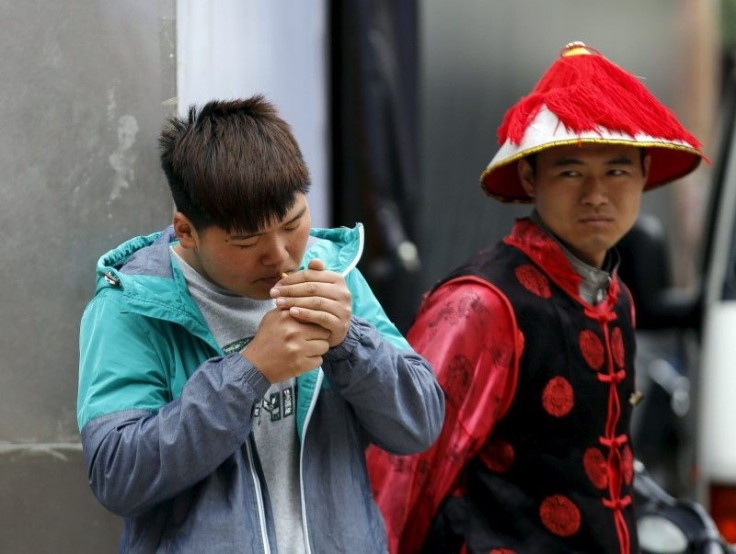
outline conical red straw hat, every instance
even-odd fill
[[[700,142],[680,124],[675,114],[648,91],[636,77],[609,61],[596,50],[578,41],[565,46],[559,57],[547,71],[530,94],[522,98],[507,111],[497,134],[500,148],[481,176],[481,186],[488,195],[505,202],[532,202],[519,181],[515,162],[527,155],[560,145],[591,143],[622,144],[646,148],[652,159],[646,191],[684,176],[694,170],[703,158]]]

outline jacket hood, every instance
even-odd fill
[[[106,288],[119,288],[131,294],[138,293],[143,294],[147,288],[157,295],[163,294],[162,285],[166,288],[171,287],[172,282],[183,278],[178,269],[172,265],[169,250],[170,246],[178,240],[171,225],[170,226],[163,231],[144,236],[132,238],[100,257],[97,263],[97,292]],[[305,268],[311,259],[318,258],[324,261],[327,269],[346,275],[356,266],[362,255],[364,240],[363,225],[359,223],[353,228],[311,229],[306,251],[300,267]],[[173,298],[167,299],[159,298],[160,301],[173,301]]]
[[[364,232],[362,224],[358,223],[352,228],[345,227],[326,229],[315,228],[310,231],[310,238],[308,242],[308,246],[299,269],[306,268],[310,260],[318,258],[325,262],[327,269],[345,275],[354,269],[362,256],[364,241]]]

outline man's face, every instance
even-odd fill
[[[269,291],[280,278],[282,273],[298,269],[305,251],[311,224],[309,208],[305,194],[298,194],[294,205],[281,221],[274,221],[255,234],[242,234],[236,231],[229,233],[219,227],[210,227],[198,233],[185,216],[179,212],[174,216],[174,227],[180,240],[177,252],[204,277],[221,287],[239,295],[262,300],[270,298]]]
[[[580,259],[596,267],[601,267],[608,249],[615,245],[633,225],[638,215],[641,199],[649,168],[650,159],[647,155],[642,162],[639,148],[623,145],[585,144],[554,147],[537,154],[535,168],[522,158],[518,166],[519,176],[526,192],[532,197],[538,214],[551,231]]]

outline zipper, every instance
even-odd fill
[[[344,277],[353,269],[357,266],[358,263],[362,256],[365,241],[364,236],[364,228],[362,224],[358,222],[357,226],[358,230],[358,250],[350,263],[339,273]]]
[[[305,503],[304,480],[303,466],[304,452],[304,447],[306,440],[308,426],[312,416],[323,378],[324,374],[321,367],[318,372],[316,381],[309,407],[305,420],[302,435],[302,441],[300,447],[299,469],[300,483],[300,490],[302,514],[302,519],[304,531],[305,543],[305,550],[306,554],[311,554],[311,550],[306,507]]]
[[[271,554],[266,523],[265,511],[263,501],[262,492],[259,479],[256,471],[251,444],[251,439],[249,438],[246,442],[246,448],[251,474],[253,478],[257,504],[258,508],[258,516],[263,542],[263,549],[265,554]]]
[[[305,417],[304,427],[302,433],[302,441],[300,447],[299,467],[300,487],[300,497],[302,513],[302,522],[304,531],[305,547],[306,554],[311,554],[311,545],[305,500],[303,463],[305,446],[309,422],[313,413],[324,376],[321,367],[318,372],[315,385],[307,414]],[[358,223],[358,251],[348,266],[339,273],[344,277],[355,267],[362,256],[364,245],[364,229],[362,224]]]

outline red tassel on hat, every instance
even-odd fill
[[[601,55],[596,50],[577,43],[572,43],[564,48],[561,56],[544,75],[532,93],[523,98],[507,112],[498,131],[498,138],[500,145],[507,140],[519,145],[528,126],[544,105],[557,116],[568,129],[574,132],[596,130],[600,127],[634,136],[640,133],[669,140],[681,140],[699,149],[700,142],[680,124],[674,113],[657,100],[638,79]]]

